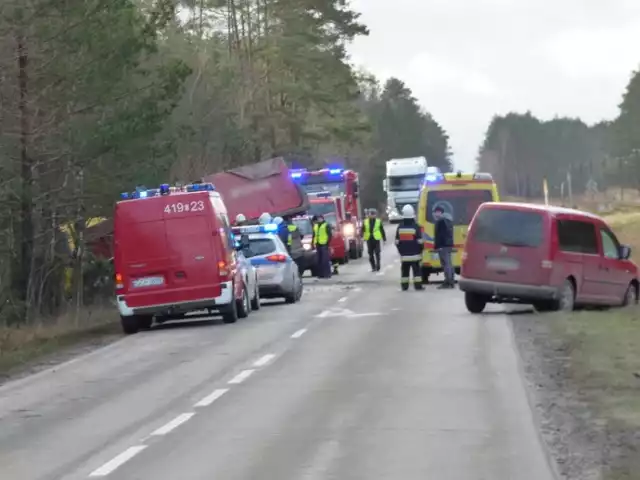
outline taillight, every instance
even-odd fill
[[[229,275],[229,271],[228,267],[227,262],[223,261],[219,261],[218,264],[219,275],[224,277]]]
[[[120,290],[124,288],[123,278],[121,274],[117,273],[115,275],[115,288],[118,290]]]
[[[275,255],[270,255],[266,257],[266,260],[273,262],[282,263],[286,262],[288,257],[282,254],[273,254]]]

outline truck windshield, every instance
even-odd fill
[[[346,193],[345,182],[325,182],[327,181],[320,176],[321,183],[305,183],[301,184],[302,188],[308,193],[313,193],[329,191],[331,196],[338,196],[341,194]]]
[[[309,207],[309,216],[318,215],[322,215],[326,217],[329,214],[333,214],[335,218],[336,212],[335,204],[332,200],[331,202],[311,203]]]
[[[468,225],[479,207],[483,203],[492,201],[492,194],[490,190],[442,190],[440,191],[431,191],[427,194],[426,217],[427,222],[431,223],[435,223],[433,211],[437,206],[442,207],[445,213],[450,215],[454,225]]]
[[[422,184],[424,180],[425,174],[420,175],[402,176],[394,176],[388,177],[388,189],[391,191],[405,191],[420,190]]]

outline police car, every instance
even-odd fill
[[[277,234],[278,226],[273,224],[256,225],[237,227],[232,227],[237,242],[241,242],[241,250],[243,254],[258,271],[259,296],[263,298],[284,298],[287,303],[295,303],[301,299],[303,291],[302,280],[296,264]]]

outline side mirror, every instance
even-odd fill
[[[619,251],[620,259],[624,260],[628,260],[631,256],[631,248],[627,245],[622,245],[619,247]]]

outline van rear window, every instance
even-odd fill
[[[437,207],[442,207],[445,213],[450,215],[454,225],[469,225],[473,217],[481,204],[487,202],[493,201],[491,190],[464,190],[451,190],[429,191],[427,195],[426,220],[430,223],[436,223],[433,214],[433,210]]]
[[[543,241],[543,215],[537,212],[502,209],[484,209],[474,220],[472,230],[472,237],[474,241],[486,243],[526,247],[539,247]]]

